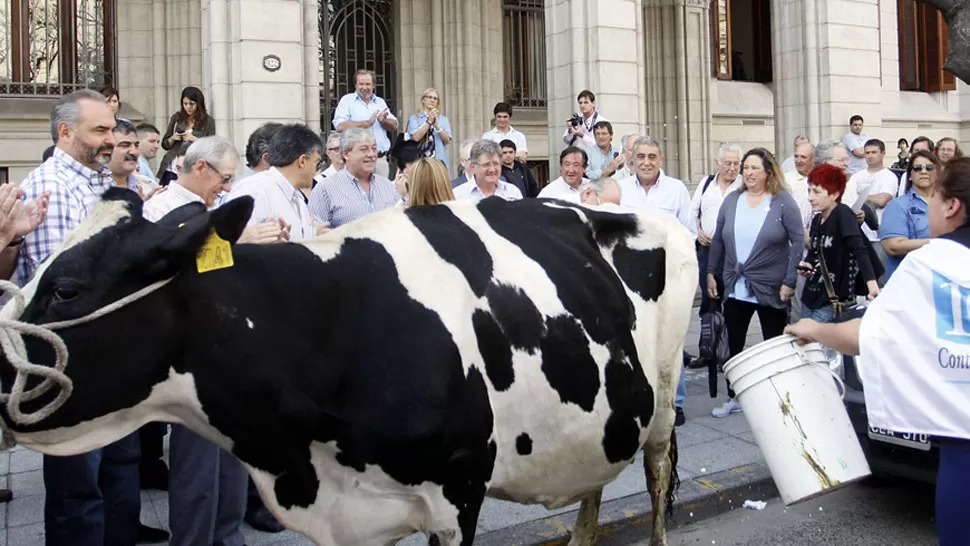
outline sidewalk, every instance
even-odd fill
[[[717,401],[709,397],[707,370],[687,370],[688,398],[685,407],[687,424],[677,429],[679,449],[680,499],[689,501],[700,493],[719,492],[726,481],[733,480],[733,486],[763,479],[763,457],[753,438],[743,414],[736,414],[723,419],[714,419],[710,411],[725,399],[726,394],[722,376],[719,380]],[[7,504],[0,504],[0,546],[44,546],[43,518],[44,492],[41,468],[41,455],[18,446],[9,452],[0,454],[0,487],[8,487],[14,491],[14,500]],[[565,531],[574,519],[567,514],[578,509],[578,504],[552,512],[535,505],[523,505],[487,498],[479,519],[476,544],[508,545],[529,543],[529,537],[550,538]],[[633,517],[631,511],[643,511],[646,486],[641,461],[641,456],[604,490],[601,522]],[[166,492],[142,491],[142,523],[168,529],[168,496]],[[291,531],[275,534],[261,533],[244,525],[247,546],[312,546],[311,542]],[[687,351],[696,356],[699,322],[696,306],[687,341]],[[707,517],[704,508],[680,510],[676,521],[685,523],[691,519]],[[755,316],[749,331],[748,346],[761,342],[760,326]],[[427,545],[427,538],[417,535],[401,542],[399,546]]]

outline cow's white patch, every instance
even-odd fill
[[[254,329],[254,325],[252,321],[252,320],[247,317],[246,319],[246,323],[249,329]]]
[[[457,546],[461,539],[457,518],[458,510],[443,497],[442,487],[432,483],[410,486],[400,484],[384,473],[378,466],[368,465],[363,473],[336,463],[337,450],[333,443],[313,442],[311,446],[311,461],[320,480],[315,503],[309,507],[285,509],[277,503],[274,492],[275,477],[267,472],[246,465],[267,506],[284,525],[305,535],[318,544],[349,545],[389,545],[416,532],[440,533],[444,546]]]
[[[118,411],[72,426],[31,433],[15,433],[16,441],[28,448],[48,455],[63,456],[85,453],[112,443],[135,431],[148,422],[159,421],[183,424],[225,449],[231,449],[232,441],[218,433],[210,424],[202,409],[196,390],[193,374],[180,374],[170,369],[168,378],[154,386],[148,398],[133,407]]]

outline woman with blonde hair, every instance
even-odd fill
[[[448,147],[452,139],[452,131],[448,118],[440,113],[441,103],[440,95],[436,88],[429,88],[424,91],[421,98],[422,106],[421,111],[409,117],[406,130],[407,138],[418,143],[424,157],[436,158],[442,162],[448,170]]]
[[[720,209],[710,250],[707,275],[708,295],[713,299],[724,297],[724,320],[727,328],[730,357],[739,354],[744,347],[751,318],[757,312],[765,340],[782,334],[788,320],[788,310],[796,285],[796,267],[801,259],[805,240],[801,213],[797,203],[785,188],[780,167],[771,153],[761,147],[746,152],[742,160],[743,186],[726,196]],[[742,410],[729,386],[729,401],[712,411],[715,417],[724,417]]]
[[[455,200],[447,169],[441,161],[433,158],[422,158],[410,166],[407,187],[406,206],[422,205],[432,205]]]

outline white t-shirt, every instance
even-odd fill
[[[861,357],[857,366],[865,387],[864,391],[869,424],[878,428],[907,433],[925,433],[933,436],[970,439],[970,300],[970,249],[954,241],[934,238],[929,244],[908,254],[878,297],[869,306],[862,320],[859,335]]]
[[[541,190],[537,197],[542,198],[558,199],[579,204],[581,203],[581,194],[579,188],[572,188],[561,176],[550,183]],[[581,184],[588,181],[585,177]]]
[[[893,197],[897,196],[898,180],[895,174],[890,170],[885,168],[875,173],[871,173],[867,170],[860,171],[851,176],[848,182],[841,202],[850,207],[863,195],[869,195],[888,194]],[[878,234],[863,224],[862,229],[870,241],[880,241]],[[881,221],[884,208],[873,207]]]
[[[850,175],[862,170],[867,169],[867,164],[864,157],[857,157],[851,152],[857,148],[863,148],[865,144],[869,139],[865,134],[861,134],[857,135],[850,131],[842,137],[842,142],[847,149],[849,160],[849,165],[847,171]]]
[[[632,207],[675,216],[690,232],[696,236],[696,224],[690,215],[691,207],[691,200],[688,190],[682,181],[668,176],[661,170],[657,181],[648,191],[640,184],[636,174],[619,183],[621,190],[621,205]]]
[[[516,152],[528,152],[527,141],[525,135],[521,132],[515,129],[510,124],[508,133],[502,133],[496,128],[486,132],[482,135],[482,139],[490,140],[500,144],[502,140],[507,139],[513,141],[516,145]]]
[[[716,230],[717,217],[722,203],[727,194],[741,187],[743,181],[740,174],[726,190],[722,190],[715,175],[711,180],[706,191],[702,195],[707,176],[700,180],[695,190],[690,209],[690,218],[695,219],[700,215],[701,229],[709,236],[713,237]]]

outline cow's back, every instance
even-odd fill
[[[511,203],[492,198],[476,204],[457,203],[376,214],[337,231],[326,245],[308,244],[326,259],[350,241],[373,240],[393,259],[395,274],[410,298],[435,315],[435,321],[415,325],[415,335],[439,339],[444,331],[455,341],[464,377],[483,377],[489,395],[486,404],[470,400],[461,414],[446,417],[450,420],[493,420],[489,442],[495,458],[490,482],[492,494],[518,501],[560,506],[614,478],[642,445],[658,401],[671,404],[674,385],[669,370],[684,341],[697,267],[687,231],[667,219],[624,212],[593,211],[551,201],[527,200]],[[422,372],[449,375],[455,370],[438,370],[423,365]],[[441,367],[453,365],[442,358]]]

